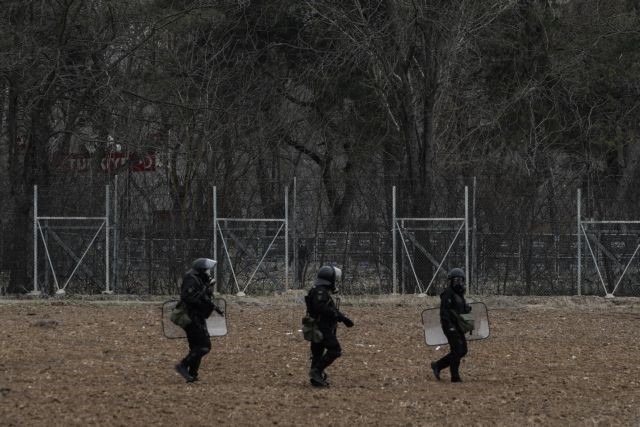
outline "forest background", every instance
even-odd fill
[[[640,0],[270,0],[266,1],[74,0],[2,0],[0,8],[0,169],[1,269],[8,294],[27,291],[32,280],[33,186],[38,185],[39,211],[66,215],[100,213],[104,208],[104,185],[120,180],[115,217],[121,239],[197,239],[212,234],[213,184],[218,188],[217,209],[226,217],[283,217],[283,191],[297,181],[295,235],[315,250],[324,233],[391,233],[391,186],[398,190],[398,214],[406,217],[461,216],[464,185],[473,187],[475,277],[502,277],[503,288],[489,288],[502,293],[575,292],[576,190],[583,189],[585,217],[637,220],[640,197]],[[179,276],[188,257],[174,246],[163,264],[165,275]],[[418,275],[427,281],[434,269],[430,248],[415,251]],[[505,261],[496,254],[507,246],[515,258]],[[121,289],[139,292],[131,282],[121,278]],[[628,283],[627,293],[640,293],[636,284]],[[540,236],[552,236],[547,249]],[[121,242],[122,260],[129,253]]]

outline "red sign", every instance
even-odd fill
[[[156,156],[154,152],[149,152],[142,156],[130,154],[129,157],[129,161],[130,167],[132,172],[139,172],[156,171]]]
[[[114,152],[103,158],[100,164],[100,169],[105,172],[116,171],[124,168],[128,165],[129,170],[133,172],[147,172],[156,170],[156,156],[154,152],[150,152],[143,155],[136,153],[124,153]],[[81,172],[85,172],[90,169],[91,161],[91,157],[87,154],[74,153],[66,156],[63,161],[63,169]]]

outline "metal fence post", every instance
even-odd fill
[[[392,293],[397,295],[397,263],[396,254],[397,250],[396,233],[396,186],[392,186],[392,229],[391,227],[392,234]]]
[[[284,229],[285,234],[284,238],[285,242],[285,290],[286,292],[289,288],[289,240],[288,242],[289,235],[288,212],[289,208],[288,203],[288,186],[285,186],[284,190],[285,194],[285,231]]]
[[[109,260],[109,243],[109,231],[110,225],[109,218],[110,202],[109,185],[106,185],[105,188],[105,279],[106,287],[104,293],[107,294],[111,294],[110,285],[110,278],[109,271],[110,267]]]
[[[470,284],[471,278],[469,267],[470,266],[469,261],[469,197],[468,186],[465,186],[464,190],[465,204],[465,273],[467,276],[467,280]]]
[[[113,243],[112,241],[113,249],[112,276],[113,285],[112,289],[115,293],[117,282],[117,263],[118,265],[117,257],[118,237],[117,232],[119,223],[117,218],[118,196],[118,176],[117,173],[114,177],[114,186],[113,209]]]
[[[37,296],[38,292],[37,281],[38,270],[37,241],[38,212],[38,186],[34,184],[33,205],[33,263],[33,289],[32,294]]]
[[[213,256],[216,261],[216,265],[214,269],[214,281],[215,279],[214,288],[214,292],[218,292],[218,272],[217,241],[217,188],[214,184],[212,191],[213,215]]]
[[[472,245],[471,249],[472,255],[471,254],[472,260],[471,264],[472,272],[472,276],[470,276],[474,278],[475,293],[479,293],[478,279],[477,248],[477,233],[476,210],[476,177],[473,178],[472,203]]]
[[[582,276],[581,255],[581,235],[582,231],[581,216],[581,189],[578,189],[577,192],[577,295],[581,297],[581,280]]]
[[[293,258],[292,262],[293,266],[293,279],[292,283],[294,288],[300,288],[299,279],[299,263],[297,227],[297,216],[296,212],[297,202],[297,180],[295,176],[293,178],[293,189],[292,224],[292,230]]]

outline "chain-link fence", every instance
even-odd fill
[[[38,189],[37,199],[30,196],[29,222],[21,237],[26,244],[21,261],[26,274],[24,289],[52,294],[61,288],[70,293],[99,293],[107,290],[123,294],[176,294],[182,275],[194,258],[205,256],[218,258],[218,291],[225,293],[261,294],[310,287],[319,266],[332,263],[343,268],[342,291],[347,294],[386,294],[394,292],[438,294],[443,288],[449,268],[470,264],[470,293],[518,295],[564,295],[593,294],[640,295],[638,284],[640,277],[640,223],[598,223],[593,219],[634,220],[634,201],[606,199],[593,190],[582,195],[581,263],[578,269],[577,207],[576,188],[529,196],[490,179],[483,183],[470,178],[435,183],[428,213],[420,212],[399,187],[393,226],[392,186],[384,182],[365,197],[358,197],[346,214],[330,203],[319,179],[308,177],[276,185],[270,182],[268,194],[244,193],[220,186],[203,179],[177,185],[162,174],[130,174],[123,176],[106,176],[56,182]],[[0,241],[0,292],[6,292],[12,267],[17,263],[9,241],[18,237],[5,220]],[[37,221],[32,221],[33,203],[37,203]],[[464,186],[468,187],[468,203],[465,207]],[[396,233],[395,258],[392,234]],[[418,221],[427,218],[440,220]]]

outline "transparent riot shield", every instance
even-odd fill
[[[227,313],[225,300],[220,298],[214,298],[213,301],[217,307],[218,307],[224,312],[224,316],[220,315],[214,310],[206,320],[207,328],[210,337],[215,337],[224,336],[228,333],[227,326],[227,321],[226,317]],[[178,338],[186,338],[186,334],[184,330],[170,320],[170,315],[172,310],[177,304],[179,300],[169,300],[164,303],[162,307],[162,325],[164,336],[171,339]]]
[[[425,343],[430,346],[436,346],[449,344],[442,330],[440,322],[439,307],[433,307],[423,311],[421,316],[424,330]],[[486,305],[481,302],[473,302],[469,304],[472,308],[471,314],[474,321],[474,330],[469,334],[465,335],[467,340],[481,340],[489,337],[490,331],[488,312]]]

